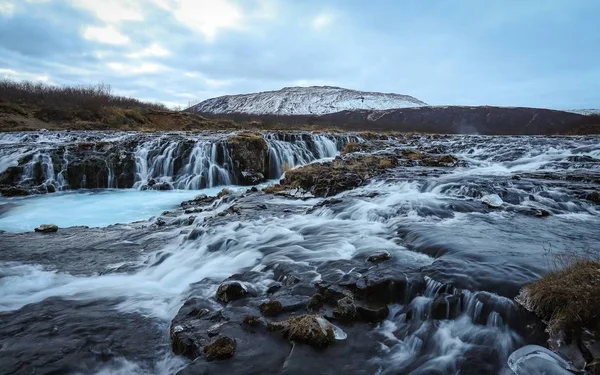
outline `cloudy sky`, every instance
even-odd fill
[[[355,89],[410,94],[430,104],[486,105],[513,105],[558,108],[600,108],[600,1],[596,0],[368,0],[0,0],[0,77],[45,81],[54,84],[91,84],[102,82],[110,84],[117,93],[174,106],[219,95],[272,90],[295,85],[332,85]]]

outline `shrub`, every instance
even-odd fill
[[[524,287],[517,297],[516,301],[546,321],[550,332],[554,333],[562,329],[578,329],[598,317],[597,315],[600,311],[600,261],[593,259],[567,254],[557,258],[557,264],[563,264],[564,268],[551,271],[539,280]]]

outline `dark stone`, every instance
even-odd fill
[[[600,193],[598,192],[593,192],[585,195],[585,199],[586,199],[593,202],[597,204],[600,204]]]
[[[279,315],[283,310],[283,306],[279,300],[274,300],[266,302],[265,302],[260,305],[259,308],[262,315],[271,317]]]
[[[433,319],[441,320],[448,319],[453,319],[457,317],[460,313],[460,307],[462,303],[462,295],[452,295],[444,294],[436,297],[433,302],[431,307],[432,315]]]
[[[216,298],[223,303],[227,303],[234,300],[240,299],[246,296],[248,293],[247,289],[240,283],[235,281],[229,281],[231,282],[226,282],[220,285],[216,293]]]
[[[337,301],[337,307],[333,313],[335,318],[343,320],[354,320],[357,316],[357,309],[355,304],[353,298],[349,297],[345,297]]]
[[[373,254],[368,257],[367,256],[367,261],[374,263],[377,263],[388,260],[392,257],[391,256],[388,252],[382,252]]]
[[[315,293],[310,299],[308,305],[308,309],[318,310],[322,307],[325,301],[325,297],[321,294],[319,293]]]
[[[389,309],[387,305],[383,305],[376,307],[370,307],[372,306],[358,304],[356,307],[356,311],[360,318],[365,321],[370,322],[379,322],[384,320],[388,317],[389,313]]]
[[[217,360],[221,360],[230,358],[234,355],[236,347],[236,340],[226,337],[219,337],[213,342],[204,346],[203,350],[206,358],[208,361]]]
[[[48,233],[53,233],[58,231],[58,226],[57,226],[54,224],[43,224],[36,228],[35,227],[35,232]]]

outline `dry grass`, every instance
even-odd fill
[[[361,146],[360,143],[354,142],[350,142],[348,143],[347,143],[343,151],[342,150],[342,154],[346,154],[356,152],[361,150]]]
[[[550,333],[557,332],[561,329],[578,329],[594,319],[598,318],[600,311],[600,261],[584,256],[567,253],[557,257],[555,263],[556,268],[562,264],[562,268],[550,272],[539,280],[524,287],[515,300],[547,322]]]
[[[39,82],[17,81],[6,79],[0,79],[0,101],[22,104],[30,104],[55,108],[77,108],[98,111],[104,107],[143,108],[161,110],[166,110],[165,106],[159,103],[154,103],[144,102],[134,98],[120,96],[113,94],[111,86],[103,83],[95,85],[81,86],[58,86],[50,85]]]
[[[325,347],[333,343],[335,339],[333,329],[329,325],[324,330],[318,320],[321,319],[318,315],[301,315],[303,316],[291,317],[284,322],[274,323],[270,323],[267,327],[271,330],[282,330],[283,334],[287,339],[302,342],[317,347]]]

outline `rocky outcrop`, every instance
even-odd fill
[[[423,152],[418,152],[411,149],[402,149],[370,154],[353,151],[337,157],[332,161],[312,163],[298,168],[287,171],[284,177],[278,184],[267,187],[264,191],[270,193],[286,195],[307,194],[319,197],[328,197],[360,186],[370,179],[382,175],[390,169],[403,166],[404,167],[420,166],[427,167],[453,167],[458,165],[458,160],[453,155],[439,155]]]
[[[54,224],[44,224],[42,225],[41,225],[37,228],[35,228],[35,232],[47,233],[51,233],[59,231],[58,230],[58,226]]]
[[[257,133],[240,133],[227,139],[227,143],[235,170],[237,171],[237,178],[240,183],[244,185],[253,185],[265,180],[269,173],[269,148],[267,143],[262,135]]]

